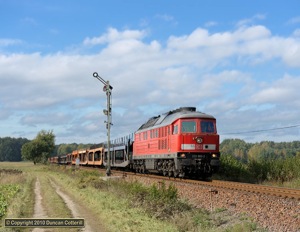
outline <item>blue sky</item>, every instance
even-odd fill
[[[31,139],[41,130],[53,130],[56,136],[56,143],[97,143],[106,140],[105,117],[102,112],[106,105],[106,96],[102,89],[102,84],[91,75],[96,71],[103,79],[109,80],[113,88],[113,114],[112,139],[134,132],[148,118],[182,106],[196,106],[198,110],[216,116],[218,123],[218,130],[222,138],[240,138],[249,141],[259,141],[263,140],[284,141],[299,140],[300,120],[300,2],[295,0],[291,1],[175,1],[165,0],[133,1],[115,0],[109,1],[39,0],[0,0],[0,137],[25,137]],[[267,131],[267,129],[291,127],[290,128]],[[244,133],[258,130],[264,130],[259,133]]]

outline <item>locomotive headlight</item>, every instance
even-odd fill
[[[199,144],[203,142],[203,141],[201,137],[197,137],[196,140],[197,144],[198,142]]]
[[[217,157],[217,154],[212,154],[212,157],[215,158]]]
[[[186,156],[183,152],[180,156],[182,158],[186,158]]]

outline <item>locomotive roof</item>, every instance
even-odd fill
[[[161,115],[156,116],[151,118],[145,123],[136,131],[138,131],[146,129],[159,127],[168,125],[180,118],[199,118],[216,119],[211,115],[210,115],[197,111],[196,112],[196,107],[182,107],[175,110],[167,112]]]

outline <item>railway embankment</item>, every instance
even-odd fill
[[[240,218],[246,218],[251,220],[257,222],[260,227],[264,228],[268,231],[277,232],[287,231],[292,232],[296,232],[300,231],[300,199],[276,196],[268,194],[248,191],[231,187],[214,187],[208,183],[198,184],[182,182],[178,181],[174,182],[172,178],[169,180],[166,179],[160,180],[150,177],[145,176],[127,175],[126,177],[127,181],[140,181],[147,185],[157,184],[159,185],[163,182],[167,185],[172,184],[177,188],[181,198],[186,199],[198,208],[203,208],[209,211],[226,211],[230,214],[235,215],[239,215]]]

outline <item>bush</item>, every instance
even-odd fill
[[[247,168],[248,167],[232,155],[222,155],[220,159],[221,163],[221,167],[219,173],[222,179],[234,181],[251,181],[251,176],[248,171]]]
[[[150,200],[160,201],[159,200],[167,201],[169,202],[178,200],[178,191],[176,187],[172,184],[168,186],[168,189],[166,186],[165,182],[162,182],[158,188],[156,185],[152,185],[149,190],[149,196]]]
[[[147,214],[153,217],[160,219],[169,219],[176,214],[187,211],[191,209],[190,205],[181,201],[178,196],[178,192],[175,186],[173,185],[166,186],[165,182],[160,183],[159,186],[154,184],[148,187],[138,182],[126,183],[128,182],[113,182],[108,191],[112,191],[120,195],[120,197],[125,196],[129,199],[130,204],[134,207],[138,207],[142,208]]]

